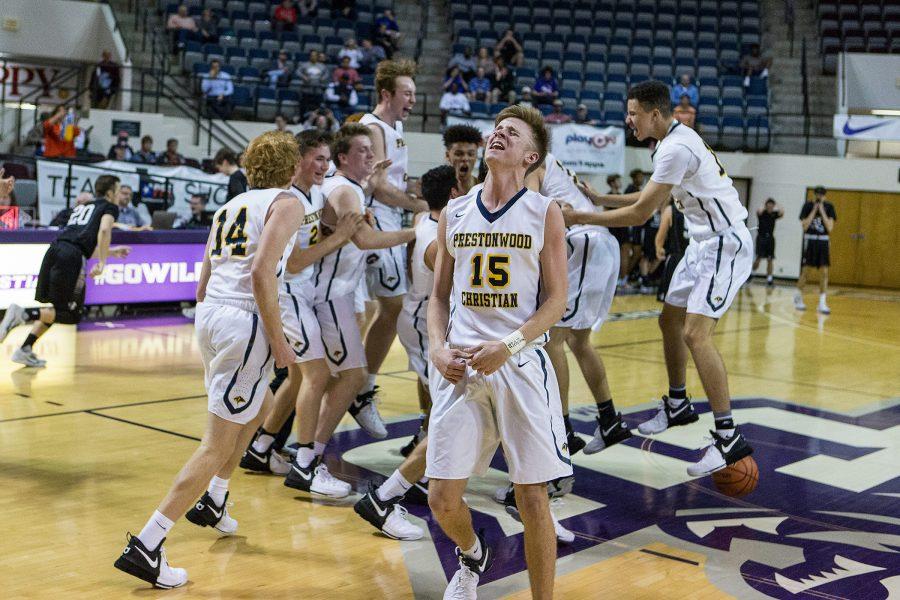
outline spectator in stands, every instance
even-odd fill
[[[180,217],[173,227],[180,229],[209,229],[212,224],[212,217],[206,210],[209,197],[205,194],[192,194],[188,202],[190,207],[191,213],[190,218]]]
[[[111,146],[107,154],[107,158],[112,159],[128,161],[132,160],[134,156],[134,152],[129,143],[129,136],[127,131],[121,130],[118,134],[116,142]],[[122,158],[118,158],[117,149],[121,151]]]
[[[93,108],[104,109],[108,107],[113,96],[118,92],[120,85],[120,66],[112,60],[111,54],[108,50],[104,50],[101,55],[101,60],[93,69],[90,82],[91,105]]]
[[[673,117],[684,125],[692,129],[695,129],[695,124],[697,112],[695,107],[693,107],[689,97],[686,93],[681,96],[679,104],[673,109]]]
[[[353,112],[358,104],[358,95],[348,73],[341,73],[339,81],[332,82],[325,90],[325,98],[338,121],[342,121],[342,119]]]
[[[448,64],[448,68],[457,67],[462,77],[468,82],[476,73],[478,65],[478,61],[473,54],[473,50],[470,46],[466,46],[462,53],[456,53],[450,60]]]
[[[481,47],[478,52],[477,61],[477,67],[483,68],[487,77],[491,78],[496,70],[496,66],[494,58],[487,47]]]
[[[147,164],[157,164],[157,154],[152,150],[153,143],[153,139],[150,135],[146,135],[141,138],[140,150],[132,156],[132,162]]]
[[[178,153],[178,140],[174,138],[169,138],[166,143],[166,151],[160,155],[157,161],[157,164],[163,166],[180,166],[185,164],[184,157]]]
[[[696,85],[692,83],[691,74],[685,73],[681,75],[679,83],[673,86],[671,90],[671,97],[673,106],[680,104],[683,95],[687,95],[689,99],[689,103],[695,107],[699,105],[699,91]]]
[[[249,184],[245,174],[239,167],[239,162],[238,158],[234,152],[226,148],[222,148],[216,154],[213,160],[214,165],[219,173],[229,176],[226,201],[233,198],[249,189]]]
[[[80,131],[77,125],[77,116],[74,108],[68,108],[63,104],[59,104],[50,118],[43,122],[44,146],[43,156],[50,158],[75,158],[76,150],[74,142]]]
[[[526,107],[532,107],[534,106],[531,88],[527,86],[522,87],[520,92],[520,96],[516,104]]]
[[[305,20],[317,17],[318,13],[318,0],[300,0],[297,6],[301,17]]]
[[[298,68],[296,73],[304,84],[308,86],[320,88],[328,81],[330,74],[329,68],[320,57],[320,53],[316,50],[310,51],[308,61],[301,64]]]
[[[340,65],[332,72],[332,83],[339,83],[346,79],[353,87],[359,82],[360,78],[359,74],[356,69],[351,66],[349,57],[343,57],[340,61]]]
[[[383,48],[388,59],[390,59],[396,51],[398,47],[385,24],[376,25],[376,31],[373,37],[373,43]]]
[[[380,16],[375,19],[376,26],[385,26],[388,36],[394,40],[394,46],[399,49],[401,35],[399,26],[391,9],[387,8]]]
[[[331,16],[335,19],[340,18],[353,20],[356,16],[356,0],[332,0],[331,5]]]
[[[193,33],[197,32],[197,24],[195,20],[189,16],[187,6],[183,4],[178,6],[177,12],[170,15],[167,21],[166,28],[169,32],[173,45],[173,51],[177,51],[183,49],[185,44]]]
[[[354,69],[358,70],[362,56],[362,52],[354,38],[347,38],[343,47],[338,54],[338,59],[349,58],[349,66]]]
[[[751,77],[755,77],[768,78],[768,68],[770,68],[772,63],[772,59],[762,55],[758,44],[753,44],[749,54],[744,55],[741,59],[740,66],[741,71],[744,75],[744,86],[749,87]]]
[[[371,74],[375,72],[378,63],[386,59],[384,48],[374,45],[370,39],[363,39],[360,54],[359,66],[358,71],[365,74]]]
[[[546,66],[542,69],[541,76],[537,78],[534,85],[533,94],[534,101],[538,104],[552,104],[559,94],[559,89],[558,82],[551,67]]]
[[[470,111],[470,105],[465,93],[463,92],[461,87],[456,83],[452,83],[449,87],[442,95],[439,106],[441,113],[442,124],[446,124],[446,118],[448,114],[459,116],[466,116]]]
[[[319,109],[309,112],[303,124],[304,130],[315,129],[322,133],[333,133],[339,130],[340,125],[334,117],[333,112],[329,109],[325,107],[320,107]]]
[[[288,129],[288,120],[280,113],[275,116],[274,123],[277,131],[282,132],[289,133],[293,135],[295,133]]]
[[[292,31],[297,23],[298,12],[293,0],[282,0],[280,4],[274,9],[272,24],[274,30],[278,32],[285,31]]]
[[[443,82],[442,88],[444,92],[448,91],[452,85],[455,85],[464,93],[468,91],[467,85],[460,72],[459,68],[454,66],[448,69]]]
[[[116,199],[116,203],[119,208],[119,212],[114,227],[125,230],[147,230],[151,229],[148,223],[145,223],[144,218],[132,204],[134,193],[132,188],[127,185],[121,185]]]
[[[196,20],[197,30],[195,34],[195,39],[199,42],[205,44],[214,44],[218,43],[219,37],[219,33],[218,20],[213,13],[211,9],[207,8],[202,11],[200,18]]]
[[[563,111],[563,104],[562,100],[557,99],[553,101],[553,109],[551,113],[545,115],[544,119],[547,124],[564,124],[572,122],[572,117],[564,112]]]
[[[492,87],[491,80],[487,78],[483,67],[477,67],[476,74],[468,83],[468,96],[471,101],[491,102],[492,98]]]
[[[495,58],[495,71],[491,78],[492,82],[492,102],[497,103],[501,100],[510,103],[515,103],[515,93],[514,89],[515,83],[515,77],[511,69],[507,67],[506,61],[499,56]]]
[[[503,36],[496,44],[494,50],[494,55],[502,57],[505,63],[516,67],[521,66],[524,59],[523,48],[516,35],[514,30],[511,28],[505,31]]]
[[[201,88],[208,110],[223,120],[230,119],[233,108],[231,97],[234,91],[234,84],[229,73],[221,71],[220,60],[214,59],[210,62],[210,71],[205,75],[201,84]]]
[[[596,126],[599,123],[594,119],[590,118],[586,104],[579,104],[576,108],[576,114],[574,120],[575,123],[580,124]]]
[[[292,71],[290,59],[286,50],[281,50],[272,68],[267,73],[269,86],[273,88],[280,87],[287,87],[290,81]]]

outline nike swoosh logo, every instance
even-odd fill
[[[312,473],[306,474],[295,466],[292,466],[292,470],[296,472],[296,473],[300,475],[300,477],[307,481],[311,481],[312,479]]]
[[[731,441],[731,443],[727,446],[723,444],[721,448],[723,454],[727,454],[734,447],[737,442],[739,438],[739,436],[735,436]]]
[[[843,133],[846,135],[853,135],[874,129],[888,124],[888,122],[879,123],[872,125],[856,128],[851,128],[849,119],[845,123],[843,127]]]
[[[222,516],[224,511],[224,507],[218,511],[216,511],[212,504],[208,504],[210,505],[207,505],[209,509],[214,515],[217,519],[221,519]]]
[[[373,498],[373,502],[372,502],[376,512],[379,516],[379,517],[384,518],[388,512],[388,508],[381,509],[376,499]]]
[[[688,409],[689,405],[686,401],[676,409],[670,409],[670,413],[673,417],[679,415]]]
[[[603,430],[601,427],[602,438],[607,436],[620,426],[621,425],[617,422],[607,430]]]
[[[456,218],[460,218],[465,215],[464,214],[464,213],[456,213],[455,216]]]
[[[150,565],[154,569],[158,567],[159,561],[159,557],[155,560],[151,560],[149,556],[135,544],[134,548],[138,550],[138,551],[145,559]]]
[[[530,358],[529,360],[525,360],[525,361],[519,364],[518,362],[517,365],[517,366],[521,368],[528,364],[530,362]]]
[[[265,456],[257,454],[254,450],[248,448],[247,453],[249,454],[258,460],[262,462],[266,462]]]

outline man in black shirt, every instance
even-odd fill
[[[208,201],[208,197],[204,194],[193,194],[189,201],[191,212],[190,218],[182,218],[174,227],[178,229],[209,229],[212,224],[212,218],[210,213],[206,211]]]
[[[628,279],[635,266],[639,264],[642,255],[643,237],[643,226],[630,226],[626,228],[625,237],[621,245],[621,256],[622,262],[620,268],[621,277],[619,283],[620,286],[627,286]],[[625,191],[625,195],[641,191],[644,185],[645,179],[644,173],[640,168],[631,170],[629,175],[632,182],[627,187]]]
[[[767,259],[767,283],[770,287],[774,285],[773,272],[773,262],[775,255],[775,249],[774,228],[777,220],[783,217],[784,213],[782,208],[778,207],[773,198],[767,198],[764,207],[757,211],[758,223],[755,258],[753,269],[754,273],[762,259]]]
[[[234,152],[226,148],[221,148],[214,157],[214,164],[219,172],[229,176],[228,190],[226,201],[230,200],[240,194],[248,191],[249,186],[245,173],[238,167],[238,159]]]
[[[830,241],[829,236],[836,220],[835,206],[826,200],[826,191],[824,187],[820,186],[814,189],[814,200],[805,202],[800,214],[800,220],[804,231],[801,270],[797,285],[797,291],[794,298],[794,302],[796,310],[805,310],[805,306],[802,296],[802,290],[807,278],[809,269],[820,269],[820,295],[817,311],[823,314],[830,314],[830,310],[826,303],[826,298],[828,279],[828,271],[830,264]]]
[[[99,277],[105,268],[107,259],[110,255],[122,258],[128,255],[130,247],[110,248],[111,230],[119,212],[115,200],[119,190],[119,179],[111,175],[102,175],[95,181],[94,188],[96,197],[93,201],[77,205],[72,212],[65,227],[48,249],[43,259],[38,278],[35,299],[42,303],[51,303],[53,307],[31,308],[26,309],[14,304],[10,305],[0,325],[0,343],[11,329],[23,323],[35,322],[32,330],[21,347],[15,350],[12,356],[13,361],[31,367],[44,367],[47,362],[37,358],[31,347],[49,328],[53,323],[76,324],[80,321],[84,295],[85,280],[84,265],[86,260],[93,257],[99,259],[90,272],[91,277]]]

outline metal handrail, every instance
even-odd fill
[[[805,150],[808,155],[809,149],[809,144],[810,118],[808,80],[808,71],[806,45],[805,37],[801,39],[801,66],[802,84],[803,104],[804,126],[804,134],[806,138]]]

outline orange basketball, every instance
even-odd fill
[[[754,491],[757,485],[759,476],[758,467],[752,456],[747,456],[739,461],[711,475],[718,491],[730,497],[742,497]]]

